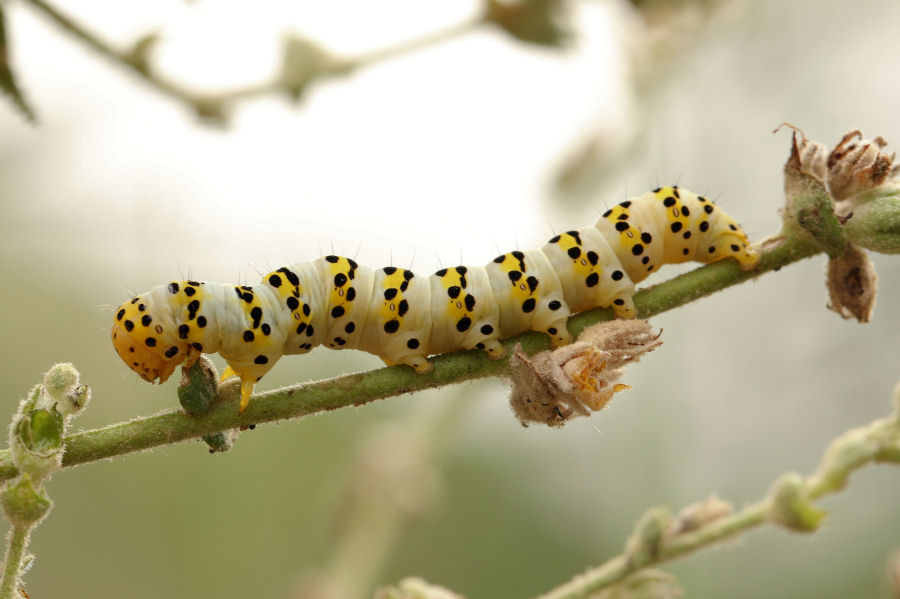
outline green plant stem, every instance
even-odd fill
[[[624,579],[642,568],[681,557],[769,522],[776,523],[773,512],[776,505],[777,483],[767,496],[731,515],[717,519],[693,531],[665,536],[652,553],[653,557],[637,563],[625,552],[555,588],[538,599],[575,599],[587,597]],[[802,496],[810,501],[841,490],[851,473],[871,463],[886,462],[900,464],[900,384],[895,393],[895,412],[889,417],[846,432],[831,442],[816,472],[802,479],[799,488]]]
[[[30,534],[30,528],[19,526],[13,526],[8,533],[7,544],[7,552],[4,563],[3,579],[0,583],[0,599],[18,599],[18,585],[21,566],[23,561]]]
[[[177,409],[93,430],[79,432],[66,436],[63,468],[178,442],[248,425],[297,418],[351,406],[357,406],[388,397],[490,376],[503,375],[508,369],[508,360],[491,361],[481,351],[460,351],[435,357],[433,371],[422,376],[405,366],[395,366],[313,382],[298,384],[255,395],[243,414],[239,414],[235,401],[219,401],[205,416],[194,418]],[[822,251],[799,236],[776,236],[760,244],[762,255],[760,265],[753,271],[742,271],[736,263],[725,261],[710,264],[639,292],[634,297],[640,316],[646,318],[816,254]],[[510,350],[518,342],[529,355],[550,348],[547,335],[531,332],[504,340],[504,346]],[[612,319],[611,309],[596,309],[571,317],[569,327],[575,335],[590,324]],[[18,474],[7,451],[0,451],[0,482]]]

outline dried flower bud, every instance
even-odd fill
[[[785,187],[789,198],[791,194],[791,186],[801,183],[801,177],[808,177],[824,186],[827,180],[827,162],[829,153],[825,145],[818,142],[808,140],[802,130],[788,123],[784,123],[772,133],[779,131],[785,125],[793,130],[791,155],[785,165]],[[798,133],[800,140],[798,144]]]
[[[863,139],[862,134],[858,129],[846,134],[830,153],[827,160],[829,190],[836,203],[852,203],[860,196],[884,183],[896,170],[894,163],[894,153],[889,154],[881,151],[888,143],[879,136],[870,141]],[[844,211],[839,209],[839,213]]]
[[[794,128],[791,153],[784,167],[784,182],[786,202],[783,216],[786,228],[812,236],[819,245],[831,256],[837,256],[843,253],[846,243],[840,223],[835,214],[832,199],[827,190],[826,149],[822,144],[807,140],[800,129]]]
[[[705,500],[693,503],[681,510],[673,524],[672,532],[678,534],[693,531],[721,518],[728,516],[733,512],[732,503],[722,500],[714,492]]]
[[[510,403],[521,423],[539,422],[552,426],[560,426],[568,419],[602,409],[616,393],[631,387],[617,382],[628,363],[638,361],[642,355],[657,348],[662,343],[645,320],[616,320],[587,327],[572,344],[550,351],[543,352],[529,358],[518,344],[510,360],[511,368],[510,377],[512,385]]]
[[[419,578],[411,577],[402,580],[397,586],[379,588],[374,595],[374,599],[464,599],[463,596],[438,586],[432,585]]]
[[[839,257],[830,259],[827,268],[827,283],[830,299],[828,307],[846,319],[853,317],[862,323],[869,322],[874,309],[877,287],[877,277],[874,266],[865,251],[853,244],[848,244],[844,253]]]

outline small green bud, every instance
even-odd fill
[[[5,485],[0,493],[0,504],[8,520],[15,526],[27,528],[33,527],[43,519],[52,507],[52,502],[47,496],[43,489],[36,489],[29,474],[25,472],[16,480]]]
[[[46,372],[44,376],[43,386],[45,398],[50,404],[63,401],[66,397],[79,383],[79,373],[71,363],[58,363]]]
[[[182,369],[182,377],[177,390],[178,397],[183,408],[189,415],[196,416],[206,414],[212,404],[218,397],[218,375],[215,367],[211,360],[202,355],[189,369]]]
[[[27,414],[17,416],[11,428],[10,443],[10,454],[13,462],[20,472],[28,473],[37,480],[43,479],[60,468],[63,452],[64,419],[55,407],[30,410]]]
[[[857,244],[870,250],[886,254],[900,254],[900,186],[892,183],[869,193],[854,206],[844,225],[844,230],[848,239]]]
[[[642,565],[653,559],[658,555],[660,546],[669,527],[671,516],[671,509],[665,506],[658,506],[649,509],[642,515],[633,532],[626,542],[625,551],[630,564]]]
[[[773,499],[769,514],[770,520],[797,532],[811,532],[816,530],[827,513],[815,506],[809,498],[808,493],[803,483],[803,479],[797,473],[789,473],[782,476],[773,486],[772,495]]]

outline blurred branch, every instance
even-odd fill
[[[333,515],[333,530],[330,535],[330,557],[322,567],[305,574],[302,581],[290,595],[291,599],[351,599],[367,596],[378,581],[380,574],[403,533],[433,507],[438,496],[442,481],[435,465],[471,407],[472,394],[459,393],[455,400],[433,405],[421,404],[401,418],[384,423],[365,434],[357,446],[356,458],[337,504],[338,508]]]
[[[0,89],[10,97],[14,104],[26,118],[29,121],[33,123],[36,121],[36,115],[26,101],[24,95],[17,83],[16,78],[10,65],[10,56],[7,39],[6,30],[6,24],[3,5],[0,2]]]
[[[288,36],[281,72],[271,80],[214,94],[194,92],[154,71],[147,59],[156,37],[153,33],[140,39],[127,51],[117,49],[43,0],[23,0],[40,11],[67,32],[80,40],[96,52],[129,69],[158,91],[186,105],[202,118],[216,122],[226,122],[228,109],[237,101],[269,94],[286,93],[296,100],[306,85],[318,78],[348,74],[356,69],[435,45],[471,32],[486,22],[486,16],[481,16],[421,37],[354,58],[339,58],[311,43],[295,36]]]
[[[587,597],[622,580],[645,567],[675,559],[724,540],[766,523],[778,524],[796,532],[811,532],[817,529],[825,515],[812,501],[843,489],[850,474],[868,464],[882,462],[900,464],[900,383],[894,390],[894,411],[890,416],[844,433],[829,445],[817,470],[811,476],[801,477],[794,473],[786,473],[777,480],[764,498],[732,515],[723,515],[721,511],[711,513],[709,519],[694,520],[691,526],[685,527],[685,519],[671,519],[666,508],[652,508],[640,519],[622,554],[554,589],[538,599],[573,599]]]
[[[219,399],[203,417],[193,417],[179,410],[170,410],[154,416],[144,417],[94,430],[80,432],[67,437],[63,468],[143,450],[259,423],[298,418],[346,407],[363,405],[379,399],[489,376],[505,375],[510,367],[506,360],[491,361],[481,351],[459,351],[434,358],[435,369],[421,376],[406,366],[395,366],[313,382],[303,383],[256,395],[242,415],[238,411],[239,390],[237,386],[224,386]],[[819,253],[822,249],[806,237],[793,233],[786,233],[760,243],[761,263],[755,271],[742,271],[735,261],[721,261],[705,266],[639,292],[635,296],[635,303],[642,317],[649,317]],[[549,338],[543,334],[531,332],[506,339],[503,345],[510,351],[518,342],[529,355],[549,348]],[[569,330],[576,335],[586,326],[613,318],[612,309],[595,309],[572,317],[569,322]],[[6,450],[0,453],[0,481],[17,474]]]

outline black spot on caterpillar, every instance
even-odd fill
[[[634,285],[665,264],[695,260],[706,263],[732,257],[745,269],[756,267],[759,257],[734,219],[703,197],[676,187],[665,187],[625,201],[605,212],[595,225],[556,235],[539,250],[508,252],[482,266],[441,269],[427,278],[397,267],[372,269],[347,258],[333,255],[284,267],[265,275],[260,284],[249,286],[181,280],[166,284],[125,302],[116,313],[112,334],[114,346],[124,362],[147,381],[166,381],[179,363],[195,361],[201,351],[221,354],[242,382],[241,410],[247,405],[253,386],[282,355],[304,353],[321,343],[335,349],[360,349],[380,356],[387,364],[406,364],[423,374],[433,367],[426,357],[461,349],[483,349],[495,360],[506,353],[498,340],[530,329],[547,333],[556,347],[572,340],[565,324],[569,315],[596,307],[612,307],[619,319],[637,316],[633,301]]]

